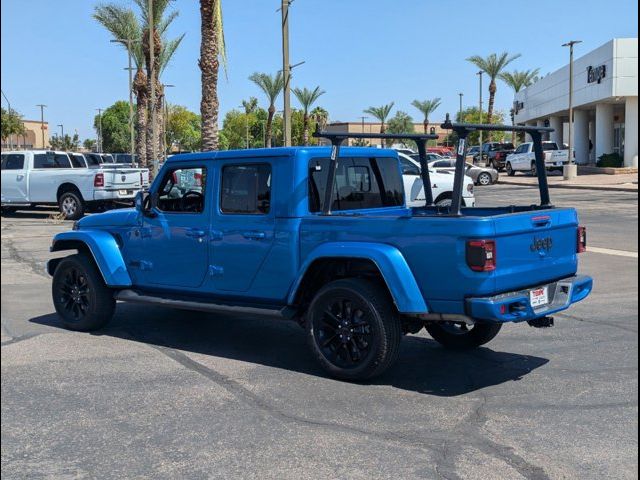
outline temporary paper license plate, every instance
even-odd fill
[[[545,305],[549,303],[548,296],[548,287],[547,286],[541,288],[532,290],[530,292],[530,303],[533,308],[539,307]]]
[[[126,195],[130,194],[130,191],[128,190],[119,190],[119,194],[122,195]]]

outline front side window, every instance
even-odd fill
[[[220,208],[222,213],[231,214],[249,214],[260,215],[268,214],[270,210],[271,192],[271,164],[243,164],[241,165],[227,165],[222,170],[222,176],[220,198]]]
[[[34,155],[34,168],[71,168],[71,164],[69,158],[66,154],[44,153],[39,153]]]
[[[411,162],[405,159],[401,159],[401,162],[403,174],[408,175],[420,175],[420,168]]]
[[[336,172],[331,209],[333,211],[402,206],[404,199],[402,178],[398,166],[397,160],[393,158],[339,158]],[[326,158],[311,160],[309,166],[309,208],[311,212],[321,211],[324,200],[328,171],[330,160]]]
[[[20,154],[3,154],[1,158],[1,170],[24,170],[24,155]]]
[[[173,213],[204,213],[205,205],[206,181],[206,169],[202,167],[191,167],[189,168],[178,168],[170,170],[164,174],[158,193],[157,208],[162,211]]]

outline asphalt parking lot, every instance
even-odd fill
[[[21,212],[2,219],[2,478],[419,478],[476,479],[637,478],[638,428],[638,193],[554,189],[551,193],[556,205],[576,205],[589,233],[589,245],[598,249],[581,255],[581,271],[595,277],[595,292],[584,302],[556,317],[556,327],[544,330],[509,324],[488,347],[465,353],[447,352],[423,333],[405,337],[399,362],[385,375],[368,384],[350,384],[326,378],[307,350],[303,332],[297,325],[268,318],[204,314],[120,304],[113,322],[104,330],[91,335],[62,330],[50,300],[50,280],[44,271],[51,236],[72,226],[48,218],[48,212]],[[497,185],[476,190],[479,205],[536,203],[538,190],[524,187]]]

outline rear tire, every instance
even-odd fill
[[[532,162],[531,167],[531,168],[530,172],[532,176],[537,176],[537,166],[535,162]]]
[[[62,193],[58,201],[60,212],[64,215],[67,220],[75,220],[80,219],[84,215],[85,207],[81,197],[78,192],[70,191]]]
[[[330,282],[318,292],[309,307],[306,316],[307,339],[313,355],[327,373],[333,377],[346,380],[365,380],[381,374],[395,362],[398,356],[402,332],[399,316],[386,289],[370,281],[359,279],[344,279]]]
[[[441,323],[428,323],[425,327],[432,338],[446,348],[450,349],[463,350],[476,348],[487,343],[497,336],[502,327],[502,323],[477,323],[469,328],[465,325],[457,324],[450,322],[443,322]]]
[[[486,186],[491,185],[492,181],[492,177],[489,173],[483,172],[478,177],[478,185]]]
[[[4,206],[2,207],[1,208],[1,214],[3,215],[7,215],[15,213],[17,209],[16,207]]]
[[[115,308],[115,301],[112,290],[107,287],[100,273],[92,260],[83,254],[76,254],[63,259],[58,265],[53,275],[52,290],[53,303],[57,312],[61,318],[65,328],[78,331],[90,331],[98,329],[107,324],[114,314]]]

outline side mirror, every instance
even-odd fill
[[[135,208],[138,212],[142,212],[143,210],[144,203],[145,197],[149,194],[146,192],[140,191],[136,194],[134,203],[135,207]]]
[[[157,200],[158,196],[157,193],[141,192],[136,193],[135,202],[135,209],[145,216],[152,218],[156,216],[155,212],[153,210],[157,205]]]

